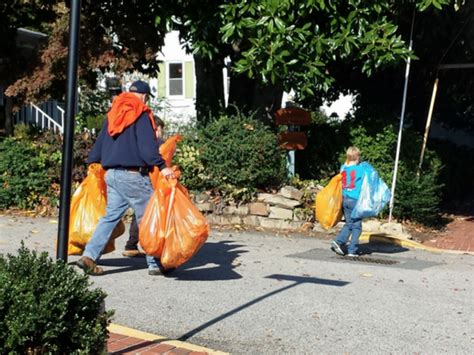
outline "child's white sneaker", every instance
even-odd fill
[[[331,244],[331,250],[332,250],[337,254],[343,256],[344,256],[344,252],[341,247],[337,242],[333,240]]]

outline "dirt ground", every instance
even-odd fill
[[[446,206],[442,215],[443,221],[443,226],[439,229],[431,229],[410,225],[406,226],[410,233],[416,241],[420,242],[428,246],[432,246],[444,249],[452,249],[469,251],[473,251],[474,247],[474,196],[470,196],[463,201],[458,201],[450,206]]]

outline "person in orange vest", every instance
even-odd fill
[[[105,179],[107,187],[107,201],[106,214],[99,220],[96,230],[87,244],[82,257],[75,263],[88,274],[93,275],[103,274],[103,269],[97,266],[97,262],[115,227],[130,206],[134,211],[139,224],[153,191],[149,176],[149,170],[155,165],[166,178],[175,177],[172,169],[166,167],[165,161],[159,153],[155,122],[151,110],[146,104],[148,98],[151,94],[150,86],[144,81],[135,81],[130,87],[129,92],[122,93],[115,97],[110,110],[98,137],[88,157],[87,163],[100,163],[106,171]],[[147,255],[148,275],[162,275],[163,269],[159,259]]]

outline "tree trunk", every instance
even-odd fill
[[[272,124],[274,121],[274,114],[281,106],[281,102],[283,94],[283,86],[279,84],[259,84],[256,79],[249,78],[243,74],[231,74],[231,79],[229,93],[229,97],[228,114],[234,114],[238,112],[246,115],[251,114],[255,114],[255,118],[261,120],[267,124]]]
[[[194,56],[196,73],[196,101],[197,121],[201,123],[206,123],[212,118],[217,116],[223,109],[225,105],[224,96],[223,68],[224,62],[223,60],[210,60],[196,55]]]

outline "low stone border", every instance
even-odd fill
[[[208,194],[204,193],[195,196],[194,201],[199,210],[203,213],[211,224],[222,225],[239,225],[267,229],[278,229],[294,231],[303,230],[324,233],[329,232],[317,222],[309,221],[304,212],[303,199],[304,193],[296,188],[291,186],[284,186],[276,194],[264,193],[259,193],[256,199],[246,204],[236,205],[216,205],[210,198]],[[412,236],[408,232],[400,223],[388,223],[375,219],[363,220],[363,231],[373,233],[395,234],[401,239],[411,240]],[[337,233],[345,223],[340,222],[329,231],[333,233]],[[320,188],[316,187],[312,192],[313,201]]]

